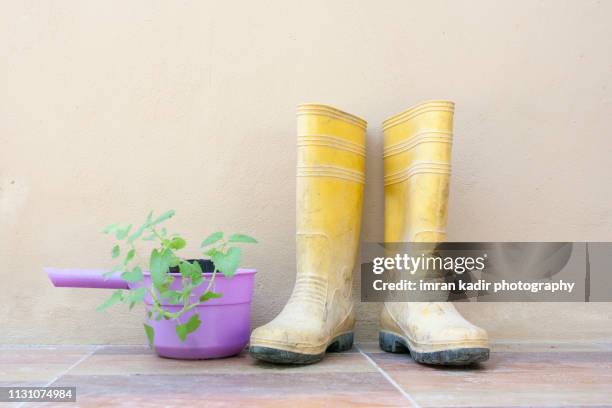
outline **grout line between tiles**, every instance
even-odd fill
[[[94,347],[92,348],[111,347],[136,347],[140,346],[145,347],[147,346],[144,344],[0,344],[0,350],[4,349],[7,350],[34,349],[54,349],[85,348]]]
[[[66,369],[61,372],[53,379],[46,384],[45,383],[45,387],[48,387],[70,371],[91,356],[98,350],[103,346],[97,346],[84,355],[78,360]]]
[[[91,356],[99,349],[103,346],[95,346],[80,358],[74,363],[64,370],[57,374],[54,378],[42,386],[45,387],[49,387],[55,382],[65,375],[74,368]],[[20,408],[29,402],[22,402],[15,408]]]
[[[355,345],[355,347],[359,352],[363,356],[367,359],[370,364],[374,366],[385,379],[403,395],[406,399],[410,401],[413,406],[417,408],[420,408],[420,406],[412,396],[400,387],[394,379],[386,372],[369,356],[361,350],[359,346]]]

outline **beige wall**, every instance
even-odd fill
[[[117,308],[101,315],[93,309],[108,294],[99,290],[53,289],[41,270],[44,265],[98,267],[109,266],[110,241],[98,231],[109,222],[139,220],[150,208],[178,210],[173,226],[194,242],[215,229],[247,232],[262,242],[248,252],[247,263],[259,269],[253,312],[254,326],[273,318],[287,299],[294,279],[295,104],[323,101],[368,119],[368,167],[363,227],[363,240],[379,241],[383,235],[383,208],[381,120],[424,99],[447,98],[457,102],[449,230],[450,240],[612,240],[612,142],[610,138],[612,103],[612,1],[466,1],[462,2],[354,1],[179,2],[123,1],[4,1],[0,6],[0,255],[3,305],[0,309],[0,343],[126,343],[143,342],[139,314]],[[612,337],[612,304],[484,304],[461,307],[471,319],[489,329],[494,339],[576,339]],[[376,305],[360,305],[359,338],[370,339],[376,335]]]

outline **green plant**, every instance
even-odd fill
[[[214,292],[214,282],[218,271],[228,278],[233,276],[240,264],[242,255],[241,249],[230,244],[249,243],[257,243],[255,239],[243,234],[234,234],[225,239],[223,232],[215,232],[201,242],[202,253],[214,263],[214,270],[208,277],[204,274],[198,261],[189,261],[179,256],[178,252],[187,246],[186,240],[178,234],[169,234],[165,227],[159,226],[174,216],[175,212],[170,210],[154,218],[153,211],[149,213],[144,223],[133,231],[133,224],[125,225],[114,224],[104,228],[103,233],[114,235],[117,241],[111,251],[112,257],[121,261],[108,274],[120,273],[122,278],[132,285],[130,290],[117,290],[102,304],[96,310],[101,311],[119,302],[129,304],[130,311],[138,302],[143,302],[148,293],[153,304],[148,312],[149,319],[163,319],[176,321],[176,333],[182,342],[188,335],[198,329],[201,323],[198,313],[194,313],[186,322],[181,316],[211,299],[222,297],[222,293]],[[136,244],[141,241],[154,241],[154,247],[150,252],[148,259],[144,260],[140,257]],[[180,273],[182,285],[180,290],[169,289],[175,278],[169,268],[177,268]],[[162,307],[161,300],[174,305],[183,305],[178,312],[170,312]],[[145,323],[144,327],[151,347],[153,347],[154,328]],[[143,271],[149,269],[152,283],[150,287],[145,287]],[[193,290],[202,285],[206,285],[206,289],[201,296],[194,295]]]

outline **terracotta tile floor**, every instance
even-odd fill
[[[263,407],[357,406],[361,407],[414,406],[428,407],[589,406],[612,406],[612,344],[605,343],[577,344],[544,344],[496,343],[489,362],[469,368],[436,368],[416,364],[406,355],[398,355],[381,352],[376,344],[365,343],[353,348],[350,352],[328,355],[324,361],[315,365],[295,367],[276,366],[253,361],[246,352],[235,358],[205,361],[181,361],[158,358],[142,346],[0,346],[0,385],[63,386],[77,386],[77,406],[124,406],[147,407],[158,406]],[[54,406],[50,404],[27,403],[20,406]],[[68,407],[71,403],[56,403],[57,407]],[[0,406],[16,406],[20,404],[0,404]]]

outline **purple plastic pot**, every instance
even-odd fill
[[[148,324],[154,328],[155,334],[154,342],[155,350],[160,356],[181,359],[204,359],[225,357],[235,355],[245,348],[249,340],[250,330],[250,305],[252,297],[255,269],[238,269],[233,277],[228,279],[218,272],[213,285],[213,291],[224,294],[221,298],[211,299],[180,317],[183,324],[196,312],[200,315],[201,325],[196,331],[188,335],[183,343],[176,334],[176,321],[148,319]],[[173,290],[181,290],[181,275],[175,275],[175,280],[169,289]],[[193,290],[194,298],[199,298],[204,292],[208,285],[204,284]],[[171,312],[175,312],[181,309],[181,305],[173,305],[162,302],[163,308]],[[150,286],[151,282],[149,274],[145,274],[145,285]],[[148,295],[145,301],[148,310],[151,305],[151,300]],[[208,280],[212,274],[206,272],[205,276]]]
[[[233,278],[228,279],[218,272],[213,287],[213,291],[224,294],[221,298],[210,300],[181,316],[181,321],[186,322],[196,311],[199,315],[202,325],[194,332],[189,334],[183,343],[176,334],[176,321],[148,319],[147,323],[153,327],[155,332],[154,343],[156,353],[163,357],[182,359],[208,359],[232,356],[241,352],[249,342],[250,326],[250,307],[254,285],[255,269],[238,269]],[[128,284],[116,275],[106,279],[101,275],[107,271],[101,270],[44,268],[55,287],[106,288],[111,289],[128,289]],[[181,287],[181,275],[175,274],[175,279],[170,289],[176,290]],[[162,303],[163,308],[171,312],[179,311],[181,306]],[[206,282],[193,291],[194,296],[201,296],[206,288]],[[150,275],[145,273],[144,285],[151,286]],[[147,313],[151,306],[151,299],[147,295],[145,302]],[[208,280],[212,274],[206,272],[205,276]]]

